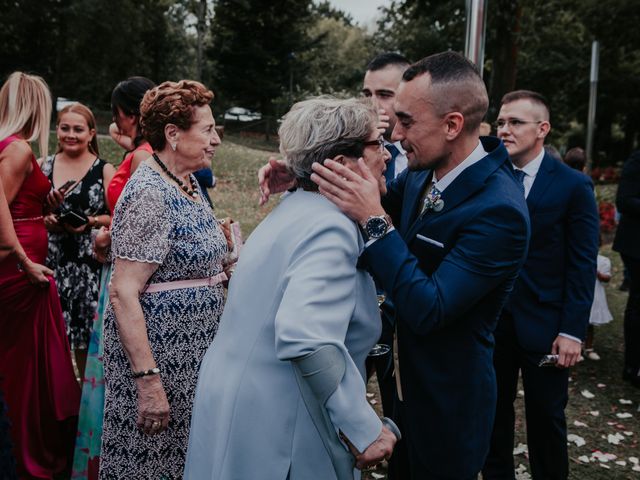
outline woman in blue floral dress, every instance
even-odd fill
[[[100,479],[182,479],[195,388],[201,359],[215,336],[224,301],[223,280],[223,261],[227,253],[226,239],[192,173],[210,163],[219,141],[209,103],[214,95],[199,82],[183,81],[177,83],[166,82],[146,93],[141,106],[141,122],[144,135],[154,149],[154,156],[143,162],[126,185],[115,209],[111,231],[113,267],[109,302],[104,321],[105,408],[100,468]]]

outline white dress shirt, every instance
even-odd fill
[[[539,154],[531,161],[521,169],[513,165],[514,169],[523,171],[525,175],[523,179],[524,190],[525,194],[525,198],[527,198],[532,187],[542,162],[545,151],[543,147]]]

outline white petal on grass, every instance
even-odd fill
[[[579,457],[578,456],[578,461],[579,461],[583,463],[590,463],[590,460],[588,456],[584,455]]]
[[[569,434],[567,437],[567,441],[570,442],[575,443],[576,447],[580,447],[586,444],[584,438],[574,434]]]
[[[640,464],[640,460],[636,457],[635,456],[633,457],[629,457],[629,461],[631,464],[638,465]]]
[[[633,403],[632,400],[624,399],[619,399],[619,403],[625,405],[631,405]]]
[[[606,386],[606,384],[600,383],[598,383],[597,386],[599,388],[605,388]]]
[[[640,465],[634,465],[632,468],[633,471],[640,472]]]
[[[613,462],[617,465],[622,466],[624,466],[622,467],[626,466],[626,461],[622,460],[618,461]]]
[[[373,405],[377,404],[377,400],[373,399],[369,400],[369,402],[372,406]]]
[[[385,475],[380,474],[373,472],[371,474],[372,478],[377,479],[375,480],[380,480],[386,477],[385,476]]]
[[[524,395],[524,390],[518,390],[517,395],[517,397],[522,398],[523,398],[525,394]]]
[[[592,399],[596,396],[595,395],[587,390],[582,390],[581,393],[582,396],[588,399]]]
[[[373,393],[368,393],[370,392],[366,393],[367,398],[372,398],[376,395]]]
[[[609,453],[604,453],[598,450],[594,450],[596,451],[592,452],[591,457],[593,460],[597,460],[602,463],[606,463],[617,458],[617,456],[613,454]]]
[[[522,443],[518,443],[517,447],[515,447],[513,451],[513,455],[519,455],[523,454],[528,453],[528,447],[527,445]]]
[[[517,468],[515,470],[515,476],[516,480],[531,480],[531,476],[524,465],[523,464],[519,464]]]
[[[623,431],[623,434],[627,436],[632,436],[634,433],[631,431]]]
[[[617,432],[614,434],[608,434],[607,437],[607,441],[611,444],[618,445],[625,437],[619,433]]]
[[[630,413],[625,412],[621,413],[617,413],[616,416],[621,419],[633,418],[631,417],[634,416]]]
[[[590,411],[589,414],[595,417],[599,416],[600,412],[598,411]]]
[[[588,425],[587,424],[577,420],[576,420],[573,422],[574,426],[579,427],[588,427]]]

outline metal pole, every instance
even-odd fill
[[[482,77],[483,72],[484,52],[487,5],[487,0],[466,0],[466,16],[467,20],[466,25],[465,56],[477,66]]]
[[[597,96],[597,90],[599,63],[599,41],[593,41],[592,46],[591,61],[590,84],[590,90],[588,114],[587,132],[586,153],[587,158],[586,167],[586,173],[590,175],[593,163],[593,150],[595,123]]]

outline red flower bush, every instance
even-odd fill
[[[610,202],[605,202],[603,201],[599,203],[600,228],[602,233],[610,233],[614,231],[616,226],[615,213],[615,206]]]

